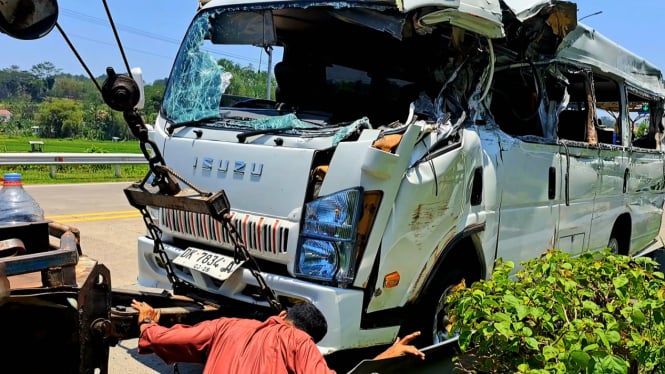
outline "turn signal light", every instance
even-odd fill
[[[398,286],[400,281],[400,274],[397,272],[393,272],[388,274],[384,277],[383,286],[385,288],[393,288]]]

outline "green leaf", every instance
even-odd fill
[[[621,340],[621,335],[616,331],[608,331],[606,334],[607,339],[610,343],[615,344],[620,342]]]
[[[602,372],[606,374],[623,374],[627,373],[628,369],[628,363],[620,358],[612,355],[608,355],[601,360],[600,365]]]
[[[558,349],[552,346],[548,345],[548,346],[543,347],[543,351],[542,351],[545,361],[548,361],[554,358],[556,358],[559,352]]]
[[[511,323],[509,322],[499,322],[494,324],[494,326],[499,333],[508,338],[512,337],[513,336],[513,332],[511,329]]]
[[[605,348],[609,351],[611,348],[608,340],[604,331],[599,329],[595,329],[594,332],[596,336],[603,344]]]
[[[600,311],[600,310],[599,306],[595,303],[589,300],[584,300],[582,303],[584,309],[587,310],[591,311],[594,315],[598,314]]]
[[[583,350],[584,352],[593,351],[597,350],[599,347],[599,345],[594,343],[592,344],[590,344],[584,347]]]
[[[539,348],[538,342],[535,338],[531,337],[528,337],[524,339],[527,347],[533,350],[538,350]]]
[[[499,313],[495,313],[493,314],[491,319],[495,321],[504,322],[511,322],[512,320],[509,314],[508,314],[500,312]]]
[[[520,320],[524,319],[529,313],[529,308],[523,305],[515,305],[515,310],[517,314],[517,319]]]
[[[532,329],[527,326],[523,327],[522,326],[521,332],[522,330],[522,335],[526,337],[530,337],[534,334],[533,333]]]
[[[507,294],[503,296],[503,300],[507,303],[511,305],[517,305],[521,304],[518,298],[511,294]]]
[[[588,353],[581,351],[574,351],[569,354],[571,355],[570,356],[571,360],[581,367],[587,367],[588,364],[591,358],[591,357]]]
[[[624,286],[629,282],[627,277],[623,274],[622,274],[612,279],[612,281],[615,288],[620,288]]]
[[[641,310],[636,307],[637,308],[634,308],[631,316],[634,323],[638,325],[642,325],[646,322],[646,318],[644,314]]]

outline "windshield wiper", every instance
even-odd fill
[[[218,117],[208,117],[191,121],[183,122],[175,124],[169,123],[166,129],[169,135],[172,135],[175,129],[185,127],[198,127],[205,124],[214,123],[218,122],[224,118]]]
[[[289,126],[289,127],[276,128],[264,129],[250,130],[236,135],[237,139],[238,139],[239,143],[244,143],[247,138],[252,136],[266,134],[277,134],[286,132],[297,129],[300,130],[315,130],[320,128],[314,127],[309,128]]]

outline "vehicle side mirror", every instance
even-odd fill
[[[58,16],[58,7],[57,0],[0,0],[0,31],[18,39],[27,40],[31,40],[40,38],[48,34],[56,24]]]

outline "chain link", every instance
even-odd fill
[[[251,262],[251,266],[248,268],[257,281],[261,294],[269,303],[271,308],[277,313],[281,311],[282,307],[272,289],[269,287],[260,273],[260,268],[254,257],[250,255],[244,243],[241,239],[240,236],[231,222],[231,218],[229,214],[225,214],[222,221],[224,228],[228,231],[230,239],[234,247],[234,259],[236,263],[246,260]]]

